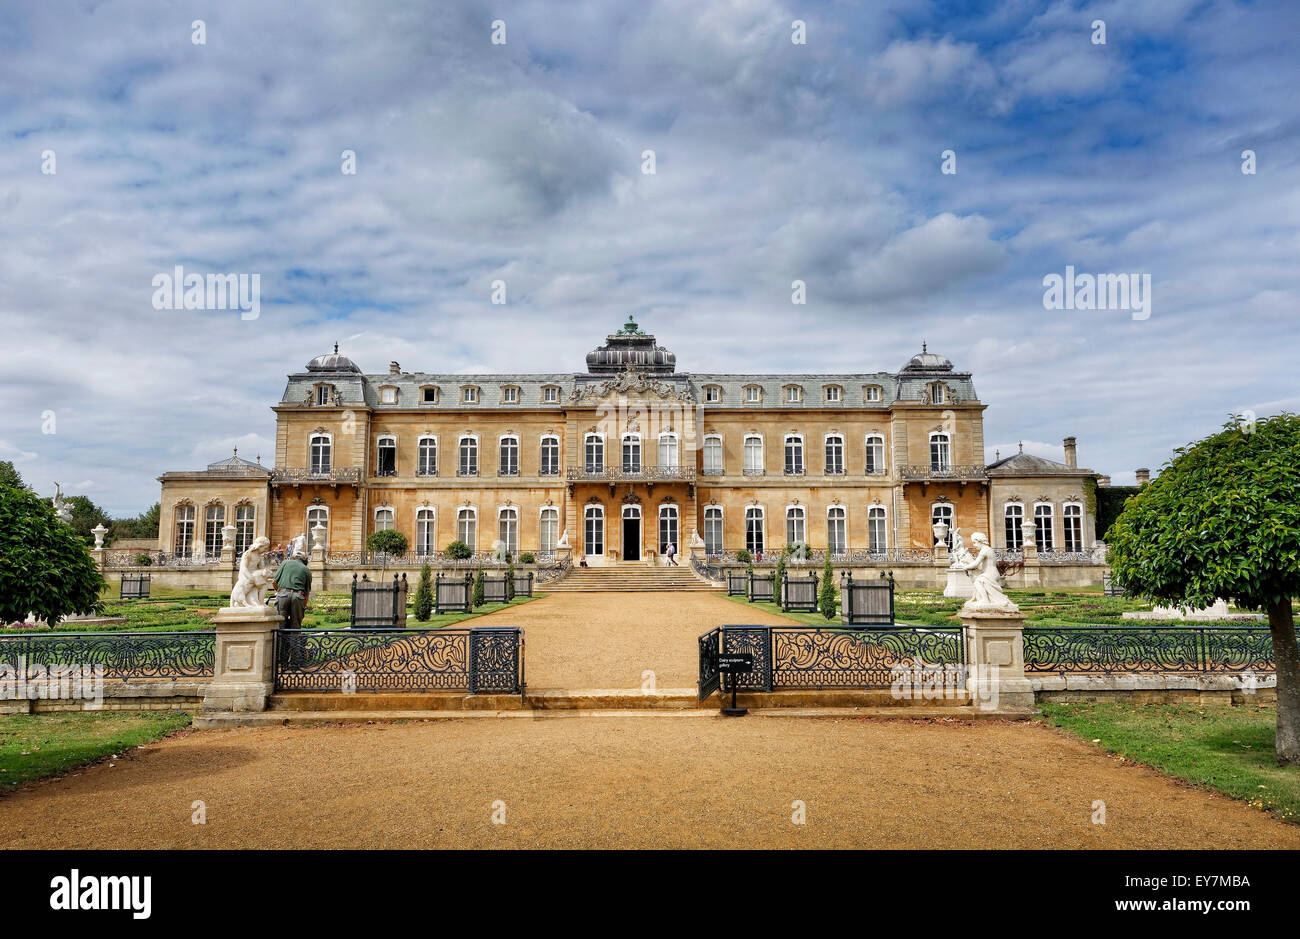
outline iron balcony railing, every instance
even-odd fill
[[[571,481],[587,481],[608,482],[629,481],[658,482],[662,481],[683,482],[693,482],[696,478],[696,470],[692,467],[676,467],[642,466],[639,470],[629,471],[611,467],[596,469],[570,465],[566,471],[566,480]]]
[[[957,480],[961,481],[980,480],[987,480],[986,468],[982,465],[928,464],[913,464],[900,466],[899,475],[905,481]]]
[[[307,482],[342,483],[359,483],[361,479],[361,469],[356,467],[340,467],[325,469],[320,469],[301,467],[274,468],[272,475],[272,484],[295,484]]]

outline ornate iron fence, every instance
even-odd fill
[[[105,680],[213,678],[215,663],[215,631],[206,630],[189,632],[116,632],[24,634],[0,636],[0,662],[17,669],[21,660],[28,665],[74,665],[103,666]]]
[[[536,581],[539,585],[546,585],[560,581],[567,575],[572,566],[571,557],[566,548],[566,553],[562,556],[558,556],[555,564],[551,567],[537,570]]]
[[[1213,627],[1169,626],[1143,627],[1121,626],[1080,626],[1076,627],[1025,627],[1024,632],[1024,659],[1026,673],[1086,674],[1151,673],[1271,672],[1275,670],[1270,631],[1263,627]]]
[[[347,692],[423,692],[457,690],[472,693],[524,694],[524,631],[515,627],[485,627],[466,629],[383,630],[367,629],[282,629],[277,631],[275,675],[277,691]]]
[[[699,666],[697,690],[697,700],[701,702],[720,689],[720,674],[718,664],[718,657],[721,628],[717,626],[699,637],[698,643],[699,651]]]
[[[569,481],[624,482],[694,482],[696,478],[696,470],[692,467],[663,467],[655,465],[643,465],[639,470],[624,470],[619,467],[606,467],[599,469],[589,469],[584,466],[569,465],[566,470],[565,479]]]

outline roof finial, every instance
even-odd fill
[[[334,353],[338,355],[339,347],[337,340],[334,344]]]
[[[927,345],[926,341],[923,340],[923,353],[924,355],[927,351]]]
[[[1000,459],[1000,450],[995,450],[995,462],[999,461]]]
[[[1023,441],[1019,441],[1019,451],[1022,455],[1023,453]]]
[[[260,466],[260,459],[261,461],[260,452],[256,457],[256,461]]]
[[[237,447],[232,447],[233,452],[232,456],[237,458],[237,454],[238,452]]]

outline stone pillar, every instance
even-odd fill
[[[967,686],[974,709],[1009,714],[1028,714],[1035,710],[1034,693],[1024,671],[1023,646],[1023,614],[1019,612],[990,611],[969,611],[964,608],[958,614],[965,629],[966,664],[968,668]]]
[[[273,654],[275,631],[282,623],[277,611],[269,606],[222,608],[213,618],[216,635],[215,666],[214,680],[204,690],[203,709],[210,711],[265,711],[267,698],[274,689]]]
[[[325,540],[327,535],[327,530],[323,524],[319,523],[311,530],[312,546],[309,554],[308,565],[312,575],[312,593],[326,590]]]

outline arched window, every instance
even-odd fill
[[[659,443],[658,464],[661,469],[676,469],[678,465],[678,439],[676,433],[664,433],[659,436]]]
[[[461,436],[459,443],[459,459],[457,471],[457,476],[476,476],[478,472],[478,438],[472,435]]]
[[[1023,547],[1023,529],[1024,507],[1019,503],[1010,502],[1005,504],[1004,513],[1004,525],[1006,549],[1010,551],[1020,551]]]
[[[235,551],[236,558],[241,557],[251,544],[254,538],[256,511],[254,505],[243,504],[236,506],[235,524],[236,528]]]
[[[844,460],[844,441],[842,435],[828,435],[825,439],[825,474],[830,475],[843,475],[845,471]]]
[[[587,505],[584,514],[584,553],[588,556],[600,556],[604,554],[604,520],[603,507],[599,505]]]
[[[756,556],[764,553],[764,515],[762,507],[756,506],[746,507],[745,519],[746,525],[746,550]]]
[[[457,510],[457,533],[456,538],[468,546],[473,550],[477,551],[477,514],[475,509],[471,507],[463,507]]]
[[[624,435],[622,439],[622,471],[626,474],[639,474],[641,470],[641,439],[639,434],[629,434]]]
[[[191,555],[193,548],[193,539],[196,513],[194,505],[177,505],[174,510],[174,553],[179,556],[186,557]]]
[[[827,539],[828,553],[834,557],[841,557],[847,553],[847,516],[846,509],[842,506],[832,506],[828,509],[827,524]]]
[[[419,437],[418,447],[417,475],[426,476],[437,476],[437,451],[438,447],[437,436],[426,436]]]
[[[332,455],[332,440],[329,434],[315,434],[309,438],[309,471],[313,474],[326,474],[331,471]]]
[[[885,554],[888,549],[887,544],[886,511],[884,507],[879,505],[874,505],[868,508],[868,520],[869,552],[873,554]]]
[[[803,506],[789,506],[786,511],[786,545],[802,545],[807,543],[806,534],[806,513]]]
[[[560,471],[560,442],[558,436],[548,434],[541,437],[540,446],[539,474],[544,476],[559,475]]]
[[[416,555],[425,556],[431,554],[436,550],[436,514],[434,509],[429,507],[421,507],[416,510]]]
[[[1037,503],[1034,507],[1035,535],[1035,545],[1037,550],[1043,552],[1054,552],[1053,507],[1050,503]]]
[[[671,504],[660,505],[659,512],[659,550],[661,554],[666,552],[667,546],[671,544],[680,549],[679,536],[679,517],[678,506]]]
[[[397,464],[397,448],[396,437],[391,435],[382,435],[377,438],[376,449],[376,476],[395,476]]]
[[[954,507],[951,503],[937,503],[932,506],[931,522],[932,526],[942,521],[948,526],[944,542],[950,550],[953,545]]]
[[[1084,550],[1082,530],[1082,506],[1078,503],[1067,503],[1063,509],[1063,523],[1064,549],[1068,552],[1080,552]]]
[[[803,436],[795,434],[785,436],[784,445],[785,449],[784,474],[789,475],[804,475],[804,467]]]
[[[604,443],[603,438],[600,434],[590,433],[584,437],[585,472],[591,474],[600,474],[604,472]]]
[[[951,468],[951,444],[949,435],[945,433],[932,433],[929,435],[930,441],[930,463],[932,472],[949,472]]]
[[[744,440],[744,475],[758,476],[764,474],[764,458],[763,439],[761,435],[747,435]]]
[[[222,547],[222,529],[225,523],[225,508],[221,503],[207,506],[205,517],[204,550],[207,555],[220,555]]]
[[[514,556],[518,553],[518,510],[513,507],[505,507],[498,510],[498,537],[502,550]]]
[[[723,511],[722,506],[707,506],[704,512],[704,537],[706,554],[713,556],[720,555],[723,551],[724,540]]]
[[[539,527],[539,553],[543,556],[550,557],[555,554],[558,537],[559,515],[557,507],[543,507],[540,512]]]
[[[380,507],[375,509],[375,523],[374,530],[377,531],[393,530],[395,526],[395,510],[391,507]]]
[[[884,451],[884,438],[880,435],[868,435],[865,441],[865,472],[869,475],[881,475],[886,473]]]
[[[316,541],[316,535],[314,530],[318,524],[324,526],[325,532],[322,542],[328,552],[329,534],[329,509],[324,506],[312,506],[307,509],[306,516],[306,532],[307,544],[308,548],[314,548]]]
[[[508,435],[500,437],[500,459],[498,476],[517,476],[519,472],[519,440],[517,436]]]
[[[704,438],[703,445],[703,475],[723,475],[723,454],[722,437],[718,435],[709,435]]]

